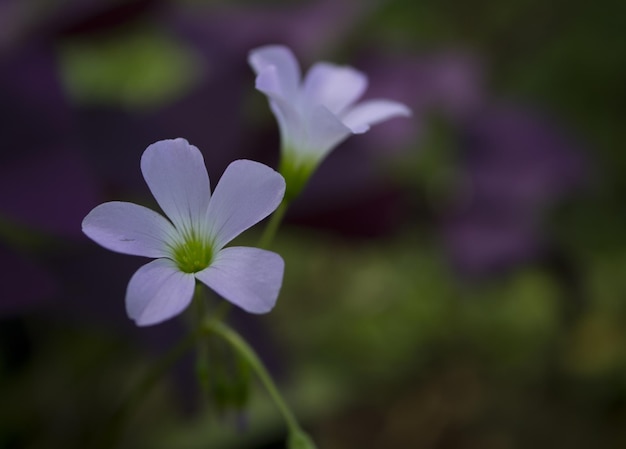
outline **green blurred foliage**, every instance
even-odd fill
[[[86,39],[70,39],[60,45],[59,50],[61,72],[69,97],[78,104],[96,106],[122,106],[126,108],[144,110],[157,108],[191,91],[196,81],[206,74],[201,58],[188,47],[179,42],[173,37],[150,26],[134,26],[128,28]]]

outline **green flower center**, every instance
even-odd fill
[[[213,255],[213,251],[212,246],[206,238],[200,238],[192,232],[191,235],[186,236],[183,242],[173,248],[173,258],[178,267],[182,272],[189,273],[194,273],[202,270],[208,267],[212,261]]]

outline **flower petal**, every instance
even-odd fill
[[[261,78],[265,71],[269,69],[274,70],[276,77],[275,92],[286,98],[294,98],[297,94],[301,78],[300,69],[298,63],[290,49],[284,46],[278,45],[268,45],[252,50],[249,55],[248,61],[257,75],[257,87],[264,92],[266,91],[258,87]]]
[[[172,140],[163,140],[150,145],[144,152],[141,159],[141,167],[143,175],[153,195],[164,212],[180,231],[188,230],[191,225],[195,225],[199,229],[204,218],[210,197],[209,179],[201,152],[194,146],[190,145],[185,139],[179,138]]]
[[[279,75],[278,70],[275,66],[269,66],[260,72],[255,81],[255,88],[269,96],[285,99],[290,98],[284,95],[282,82]]]
[[[250,313],[266,313],[274,307],[282,284],[284,269],[284,261],[278,254],[256,248],[240,247],[230,247],[219,252],[211,266],[195,274],[197,278],[227,300]]]
[[[176,232],[171,223],[161,215],[150,209],[132,203],[122,202],[109,202],[100,205],[95,208],[83,219],[82,230],[88,237],[107,249],[121,253],[149,257],[165,257],[169,254],[168,247],[168,242],[172,242]]]
[[[305,125],[303,120],[303,116],[300,112],[298,87],[293,93],[286,94],[277,67],[272,65],[265,68],[256,78],[256,88],[268,96],[271,109],[277,119],[280,130],[283,147],[292,147],[303,141],[306,137]]]
[[[157,324],[175,316],[182,312],[192,300],[195,284],[194,275],[181,272],[177,267],[174,262],[168,259],[157,259],[143,266],[134,274],[129,283],[126,295],[126,308],[128,316],[135,321],[137,325],[142,326]]]
[[[299,113],[293,98],[286,98],[282,95],[277,70],[272,66],[267,69],[257,77],[256,84],[256,88],[268,96],[270,102],[270,106],[278,122],[280,130],[283,146],[291,146],[298,142],[302,141],[305,135],[303,120],[303,116]]]
[[[304,147],[299,149],[306,152],[313,152],[316,158],[321,159],[331,150],[351,134],[351,130],[346,126],[331,112],[325,106],[319,105],[314,107],[309,118],[308,139]]]
[[[356,101],[363,93],[367,87],[368,82],[366,75],[350,67],[344,66],[340,66],[323,62],[316,64],[311,68],[306,77],[304,83],[304,100],[309,107],[322,104],[327,107],[329,111],[335,114],[339,114]]]
[[[371,125],[376,124],[394,117],[401,116],[411,116],[411,110],[405,105],[401,103],[389,100],[369,100],[358,104],[344,115],[342,119],[343,123],[351,129],[354,134],[363,133],[367,131]]]
[[[210,201],[206,219],[209,225],[209,232],[213,239],[214,248],[218,250],[235,237],[245,230],[262,220],[274,211],[282,200],[285,190],[285,181],[279,173],[269,167],[257,162],[246,160],[238,160],[231,163],[227,168],[221,178]]]

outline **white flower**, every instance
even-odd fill
[[[249,62],[256,74],[256,88],[268,96],[271,108],[279,124],[283,155],[281,170],[287,179],[288,190],[291,177],[303,176],[305,182],[312,171],[327,154],[351,134],[364,133],[373,125],[394,117],[411,115],[410,109],[403,104],[394,101],[381,99],[368,100],[355,104],[367,88],[367,76],[351,67],[339,66],[325,62],[315,63],[302,82],[298,63],[293,54],[286,46],[270,45],[250,51]]]
[[[126,294],[126,308],[128,314],[139,326],[157,324],[182,312],[191,302],[197,279],[234,304],[249,312],[264,313],[273,309],[282,283],[284,263],[279,254],[255,248],[241,247],[223,247],[242,232],[266,217],[276,209],[284,196],[285,182],[281,175],[263,164],[246,160],[238,160],[228,165],[212,196],[210,189],[209,179],[201,152],[185,140],[179,139],[156,142],[147,148],[141,157],[141,171],[151,191],[166,217],[142,206],[125,202],[110,202],[97,206],[83,220],[82,227],[85,234],[103,247],[120,253],[157,258],[139,269],[130,280]]]

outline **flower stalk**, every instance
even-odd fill
[[[271,245],[274,239],[278,229],[280,225],[289,206],[288,200],[284,199],[280,204],[274,213],[271,215],[258,243],[258,247],[264,249],[268,249]]]
[[[210,394],[210,376],[209,343],[206,338],[198,338],[196,345],[196,374],[202,390],[205,394]],[[202,323],[207,313],[207,307],[206,298],[200,285],[196,285],[194,295],[193,302],[196,310],[194,316],[195,321],[194,326],[198,333],[201,333]]]
[[[203,333],[213,334],[223,339],[244,358],[254,371],[272,399],[283,417],[288,428],[289,434],[288,440],[290,449],[316,449],[310,438],[302,429],[291,410],[280,394],[277,387],[268,371],[252,347],[233,329],[225,323],[219,320],[209,319],[203,325],[202,329]]]
[[[200,376],[202,387],[208,392],[209,361],[209,352],[206,343],[206,337],[212,335],[219,337],[232,347],[253,370],[267,391],[285,421],[288,431],[288,449],[315,449],[316,447],[306,432],[302,429],[295,416],[279,392],[278,388],[266,367],[254,350],[234,329],[222,321],[222,314],[206,318],[207,311],[204,296],[201,292],[202,286],[197,286],[195,294],[198,327],[165,354],[137,387],[132,392],[128,399],[113,415],[99,438],[97,447],[108,448],[116,447],[122,437],[130,416],[159,381],[174,364],[178,360],[195,345],[197,353],[196,369]]]

